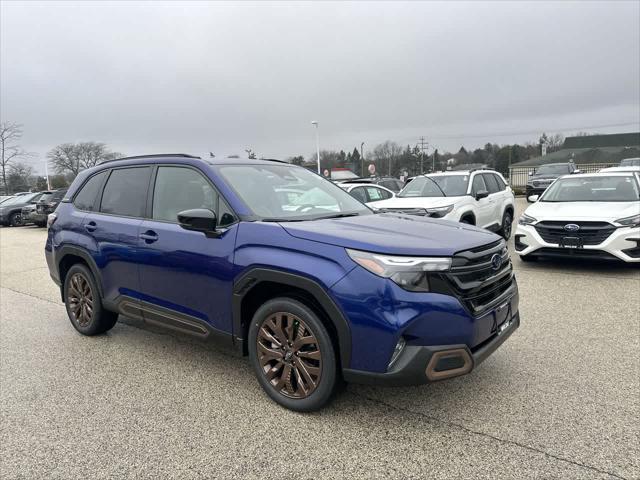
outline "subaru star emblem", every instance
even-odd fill
[[[563,229],[569,232],[575,232],[579,230],[580,228],[580,226],[576,224],[566,224]]]
[[[498,254],[494,254],[491,258],[491,265],[493,270],[495,271],[499,270],[502,264],[502,257]]]

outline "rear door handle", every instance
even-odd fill
[[[95,222],[92,221],[86,224],[85,225],[85,229],[89,232],[93,232],[96,230],[97,226]]]
[[[140,233],[140,238],[145,240],[146,243],[152,243],[158,240],[158,236],[155,232],[151,230],[147,230],[147,231],[141,234]]]

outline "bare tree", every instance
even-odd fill
[[[389,140],[376,146],[373,151],[373,157],[380,169],[380,173],[382,173],[382,169],[385,162],[388,166],[388,173],[390,177],[392,173],[392,164],[398,160],[402,154],[402,147],[395,142]]]
[[[247,152],[248,158],[249,159],[256,159],[257,157],[256,153],[250,148],[245,149],[246,154]]]
[[[32,185],[33,171],[33,167],[21,162],[14,162],[8,167],[7,183],[12,192],[21,191],[25,191],[30,189]]]
[[[10,122],[2,122],[0,125],[0,163],[3,183],[5,191],[8,192],[8,185],[7,178],[8,168],[13,162],[19,158],[29,156],[29,154],[22,149],[18,143],[23,134],[22,125]]]
[[[82,142],[77,144],[67,143],[59,145],[52,149],[47,155],[56,172],[60,174],[70,174],[73,178],[81,171],[85,169],[90,168],[104,161],[117,158],[122,155],[109,150],[105,144],[98,142]]]

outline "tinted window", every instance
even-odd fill
[[[152,215],[153,219],[173,222],[177,222],[177,214],[185,210],[203,208],[217,212],[218,197],[217,193],[203,175],[189,168],[173,167],[159,167],[154,188]]]
[[[498,184],[499,188],[501,191],[505,190],[507,185],[503,179],[499,175],[493,174],[493,176]]]
[[[498,183],[497,183],[495,175],[491,174],[483,174],[484,180],[488,190],[490,194],[499,192],[500,190]]]
[[[403,186],[402,182],[401,182],[397,180],[391,179],[389,180],[385,180],[380,182],[380,186],[381,185],[395,192],[398,192]]]
[[[101,189],[104,179],[108,172],[104,171],[89,178],[81,189],[76,195],[73,203],[77,209],[89,211],[92,211],[97,197]],[[51,201],[59,201],[64,195],[64,191],[56,191],[51,194]]]
[[[368,201],[366,197],[366,193],[365,192],[364,187],[357,187],[352,189],[349,193],[355,198],[359,200],[364,203]]]
[[[63,198],[67,191],[68,190],[58,190],[54,192],[53,191],[52,200],[55,201],[59,201]]]
[[[390,198],[391,194],[385,190],[375,187],[366,187],[367,192],[369,197],[369,201],[373,202]]]
[[[472,185],[472,192],[474,195],[480,191],[484,190],[488,190],[487,189],[486,185],[482,177],[482,175],[478,174],[474,177]]]
[[[142,217],[145,211],[146,197],[150,172],[150,167],[139,167],[137,168],[126,168],[113,170],[108,179],[103,192],[100,212],[125,216]]]

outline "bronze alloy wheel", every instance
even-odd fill
[[[299,399],[308,397],[318,386],[322,371],[322,358],[317,338],[301,318],[288,312],[277,312],[270,315],[263,320],[257,335],[257,354],[259,363],[265,376],[275,390],[286,397]]]
[[[74,273],[70,280],[68,291],[68,295],[69,309],[74,319],[80,327],[86,327],[91,321],[93,317],[93,293],[88,279],[81,273]]]

